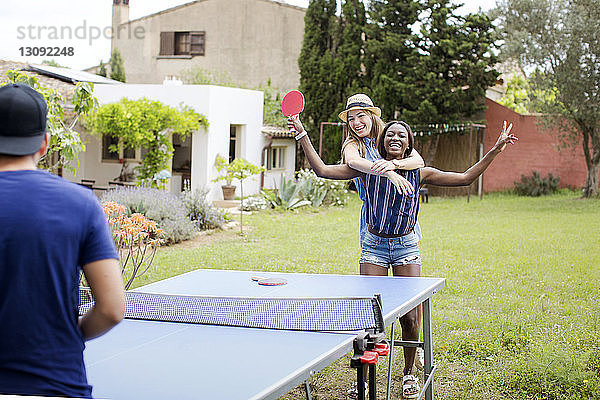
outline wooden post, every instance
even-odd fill
[[[469,168],[470,168],[472,160],[472,138],[473,126],[471,123],[469,133]],[[470,200],[470,189],[471,185],[468,185],[467,190],[467,202],[471,201]]]
[[[320,124],[320,128],[319,145],[319,153],[318,151],[319,157],[322,157],[322,146],[323,132],[323,128],[324,124],[326,124],[325,122],[321,122]]]

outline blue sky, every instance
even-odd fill
[[[21,56],[21,49],[25,53],[27,47],[72,47],[74,55],[70,56],[66,55],[50,58],[62,65],[79,69],[97,65],[101,59],[106,61],[110,54],[110,41],[102,31],[110,27],[112,0],[51,0],[0,0],[0,35],[3,39],[0,43],[0,59],[36,63],[51,57]],[[130,0],[130,18],[135,19],[168,8],[190,2],[190,0]],[[485,11],[495,6],[495,0],[463,0],[467,4],[460,9],[465,13],[477,11],[480,6]],[[308,0],[288,0],[287,3],[305,7],[308,5]],[[52,36],[53,31],[56,35]]]

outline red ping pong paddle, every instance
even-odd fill
[[[284,285],[288,283],[285,279],[273,278],[267,278],[258,280],[259,285],[269,286],[273,286]]]
[[[296,90],[292,90],[287,93],[284,97],[282,101],[282,112],[284,116],[288,117],[299,114],[303,111],[304,107],[304,96],[300,91]]]
[[[273,278],[269,278],[258,276],[253,276],[252,275],[251,280],[256,282],[260,285],[267,286],[275,286],[287,284],[287,282],[285,279]]]

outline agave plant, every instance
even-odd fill
[[[285,210],[292,210],[303,206],[310,205],[312,201],[304,200],[302,199],[301,194],[302,186],[290,179],[286,179],[282,173],[279,188],[272,191],[261,191],[267,201],[273,208]]]
[[[300,189],[302,197],[310,202],[313,207],[317,208],[321,206],[327,194],[328,190],[319,179],[320,178],[315,179],[311,176],[302,175],[299,173],[298,185]],[[314,177],[316,178],[316,174]]]

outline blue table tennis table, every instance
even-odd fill
[[[313,375],[351,351],[357,332],[311,332],[205,325],[126,319],[106,334],[87,343],[84,356],[89,382],[93,387],[93,397],[118,400],[150,399],[276,399],[307,380]],[[432,363],[431,296],[446,285],[442,278],[412,278],[217,270],[196,270],[191,272],[141,287],[136,290],[151,293],[184,295],[312,298],[319,297],[366,296],[381,295],[384,322],[386,327],[419,304],[423,303],[423,347],[425,351],[425,377],[431,376],[430,384],[425,391],[425,399],[433,399],[433,367]],[[250,278],[257,276],[286,279],[287,284],[279,286],[259,286]]]

